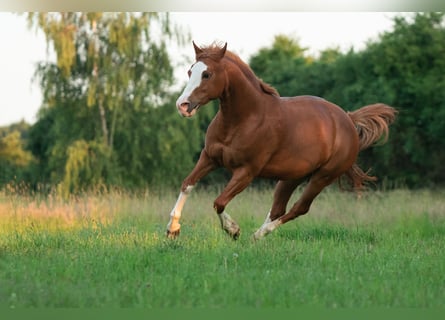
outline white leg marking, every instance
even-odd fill
[[[271,222],[270,216],[271,212],[269,211],[264,222],[262,226],[265,226],[266,224]]]
[[[253,236],[255,240],[258,240],[263,237],[267,235],[273,231],[279,226],[281,225],[281,223],[280,219],[277,219],[273,221],[270,221],[269,214],[264,223],[254,234],[254,236]],[[268,221],[269,219],[269,223]]]
[[[167,226],[167,229],[169,233],[177,232],[180,228],[180,226],[179,222],[184,205],[188,196],[192,190],[194,186],[187,186],[186,190],[185,191],[181,191],[175,205],[170,214],[170,220]]]
[[[225,211],[220,214],[218,214],[218,216],[220,220],[222,229],[224,230],[230,235],[235,238],[238,238],[240,231],[239,225],[231,218],[229,214],[228,215]]]

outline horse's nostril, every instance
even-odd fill
[[[192,111],[192,107],[190,102],[186,101],[187,102],[182,102],[180,105],[180,109],[187,112],[191,112]]]

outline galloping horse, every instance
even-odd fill
[[[263,225],[253,234],[256,240],[271,232],[279,226],[308,212],[315,197],[326,187],[342,176],[348,177],[354,189],[360,189],[366,181],[376,180],[357,166],[356,161],[359,151],[371,146],[382,137],[386,141],[390,124],[394,121],[397,110],[384,104],[373,104],[348,113],[336,105],[321,98],[312,96],[280,97],[276,90],[256,77],[251,68],[236,55],[227,50],[227,43],[223,46],[214,44],[207,47],[199,47],[193,42],[196,60],[188,72],[189,81],[175,105],[183,117],[193,117],[200,107],[215,99],[220,101],[219,110],[207,130],[204,147],[194,168],[184,181],[177,201],[171,213],[166,236],[173,238],[179,235],[180,229],[179,219],[187,197],[200,179],[216,168],[223,166],[231,172],[231,179],[213,203],[222,227],[232,238],[237,239],[241,229],[225,210],[227,204],[257,177],[277,179],[272,206]],[[296,187],[308,178],[308,182],[297,202],[286,212],[287,204]]]

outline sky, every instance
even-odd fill
[[[206,45],[215,41],[228,42],[228,49],[233,51],[246,61],[261,48],[271,46],[275,35],[282,34],[298,39],[301,46],[308,48],[308,53],[315,55],[326,48],[339,47],[343,52],[352,48],[359,50],[365,48],[368,41],[376,40],[381,33],[392,29],[392,18],[399,13],[393,12],[280,12],[171,12],[171,21],[181,26],[181,30],[188,31],[195,42],[199,45]],[[47,50],[46,40],[43,33],[28,29],[25,17],[8,12],[0,12],[0,127],[23,120],[31,124],[36,121],[36,116],[41,104],[42,96],[38,84],[32,80],[38,61],[56,60],[53,52]],[[168,48],[175,63],[176,86],[186,82],[187,64],[195,57],[192,44],[180,49],[174,47]]]

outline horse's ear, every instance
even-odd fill
[[[227,41],[225,44],[221,49],[219,53],[219,59],[222,59],[224,56],[226,52],[227,48]]]
[[[199,47],[196,45],[194,41],[192,41],[194,47],[195,53],[196,57],[197,56],[203,52],[203,50]]]

